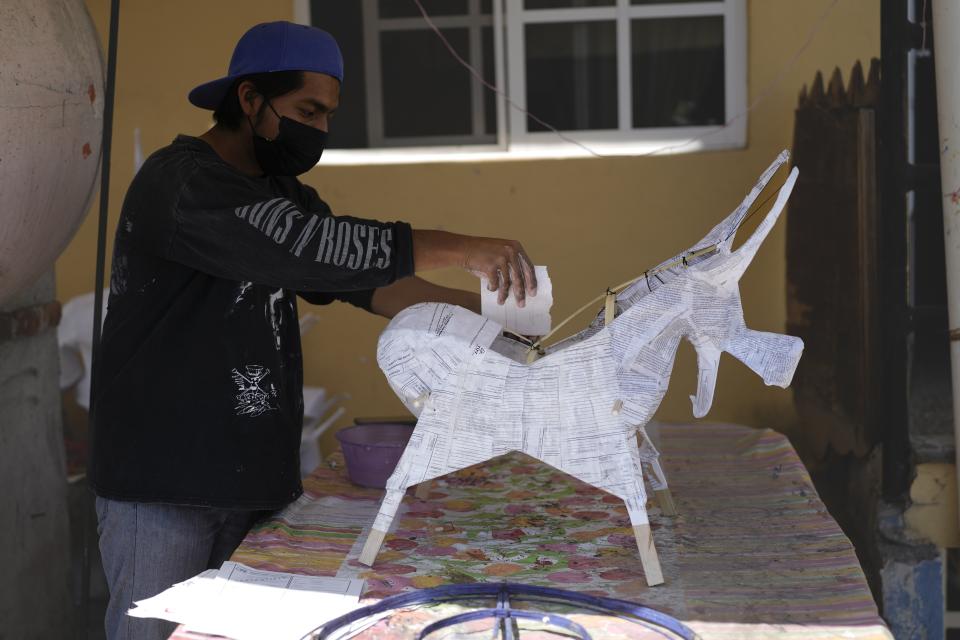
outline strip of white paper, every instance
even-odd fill
[[[481,277],[481,312],[483,316],[496,322],[508,330],[520,335],[529,336],[541,336],[549,333],[551,326],[550,310],[553,304],[552,285],[546,266],[534,266],[537,282],[537,296],[526,295],[525,307],[519,307],[512,292],[503,305],[498,304],[498,291],[488,291],[489,280]]]
[[[366,527],[377,510],[377,502],[368,502],[350,501],[334,496],[315,498],[303,494],[298,500],[288,506],[278,515],[279,519],[292,526],[297,527],[313,525],[340,527]]]
[[[127,613],[133,617],[159,618],[181,623],[192,631],[223,636],[237,640],[298,640],[316,627],[357,607],[364,584],[362,580],[311,576],[254,569],[236,562],[225,562],[219,570],[208,570],[153,597],[136,603],[136,607]]]

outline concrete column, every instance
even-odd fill
[[[941,155],[940,162],[943,197],[942,207],[944,220],[945,253],[947,274],[947,297],[949,318],[953,390],[954,424],[958,474],[960,471],[960,62],[960,3],[955,0],[933,0],[932,17],[935,36],[934,40],[939,130]]]
[[[73,617],[69,592],[70,548],[65,458],[62,434],[58,351],[55,326],[60,314],[55,303],[54,278],[51,269],[34,284],[0,305],[0,488],[0,569],[5,574],[0,582],[0,638],[32,639],[71,638]]]

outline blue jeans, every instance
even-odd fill
[[[254,522],[266,512],[117,501],[97,496],[96,503],[100,551],[110,596],[105,618],[107,640],[166,640],[177,625],[164,620],[135,618],[125,615],[135,602],[152,596],[209,568],[217,568],[230,557]]]

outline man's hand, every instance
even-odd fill
[[[524,306],[526,295],[536,295],[537,284],[532,261],[519,242],[512,240],[468,236],[439,231],[423,230],[414,230],[414,265],[416,271],[452,266],[465,269],[480,277],[487,277],[490,291],[498,291],[498,303],[503,304],[512,289],[519,306]]]

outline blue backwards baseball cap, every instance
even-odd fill
[[[335,40],[329,33],[314,27],[284,21],[257,24],[242,36],[235,47],[230,63],[227,76],[196,86],[188,95],[189,101],[198,107],[215,111],[233,82],[240,77],[259,73],[283,71],[310,71],[329,75],[343,83],[343,61],[341,52]]]

